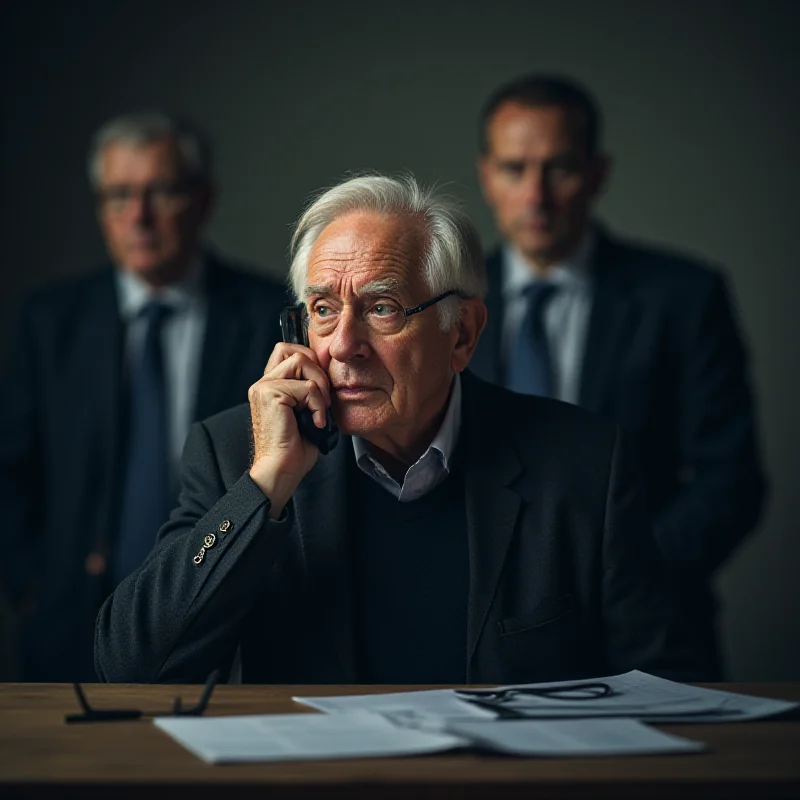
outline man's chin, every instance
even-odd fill
[[[167,264],[164,258],[157,257],[145,257],[140,256],[136,257],[130,257],[125,260],[123,266],[126,271],[143,276],[158,274],[166,270]]]
[[[167,284],[182,279],[187,271],[188,263],[181,262],[168,258],[139,258],[127,260],[123,265],[124,270],[141,278],[155,285]]]
[[[385,415],[376,410],[348,403],[339,403],[334,408],[334,420],[340,431],[344,434],[366,438],[373,434],[380,432],[385,423]]]
[[[548,234],[539,234],[535,235],[530,234],[517,237],[516,245],[527,257],[537,259],[546,258],[554,251],[558,249],[559,243],[556,236]]]

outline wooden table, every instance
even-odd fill
[[[789,720],[743,723],[661,726],[666,730],[708,743],[710,752],[685,756],[602,758],[529,759],[461,753],[426,757],[230,766],[213,766],[203,763],[152,725],[149,720],[66,725],[63,716],[79,710],[70,684],[0,684],[0,798],[25,797],[60,798],[217,798],[223,800],[238,798],[416,798],[573,798],[741,798],[800,797],[800,721]],[[396,691],[407,687],[217,686],[207,715],[302,712],[289,698],[294,694],[333,694],[375,691]],[[175,694],[192,704],[199,695],[200,686],[102,685],[86,685],[88,700],[98,707],[134,707],[157,713],[168,712]],[[729,690],[800,701],[800,684],[725,684]]]

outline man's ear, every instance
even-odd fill
[[[592,191],[592,199],[595,200],[601,196],[607,186],[611,172],[613,163],[613,159],[611,155],[604,153],[600,153],[595,156],[591,169]]]
[[[476,348],[480,336],[486,324],[487,316],[487,310],[483,300],[476,298],[470,298],[462,301],[459,319],[456,326],[457,336],[451,358],[451,366],[454,373],[461,373],[468,365]]]
[[[201,226],[205,226],[208,222],[210,218],[216,203],[218,194],[218,187],[210,181],[203,185],[198,197],[198,203],[199,217]]]
[[[485,155],[480,155],[476,161],[476,170],[479,184],[485,202],[489,205],[491,205],[491,199],[489,195],[489,189],[488,168],[489,170],[488,157]]]

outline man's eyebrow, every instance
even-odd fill
[[[391,278],[389,279],[379,279],[368,283],[359,288],[357,295],[371,295],[397,293],[401,290],[401,284],[399,280]]]
[[[304,298],[307,299],[312,295],[329,296],[333,296],[334,294],[333,290],[328,286],[322,285],[306,285],[304,293]]]
[[[383,294],[397,293],[401,290],[402,286],[399,280],[392,278],[385,279],[377,279],[361,286],[357,292],[358,296],[365,296]],[[306,285],[304,294],[306,299],[312,296],[329,297],[337,296],[330,286],[322,285]]]

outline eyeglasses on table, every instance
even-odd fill
[[[547,687],[522,687],[502,689],[476,690],[456,690],[456,694],[467,702],[494,711],[501,718],[516,719],[529,718],[524,711],[510,707],[505,704],[518,698],[528,696],[561,701],[589,701],[611,696],[613,691],[610,685],[600,682],[586,682]]]
[[[504,689],[455,690],[457,694],[503,702],[506,702],[520,696],[534,696],[549,699],[556,699],[568,701],[575,701],[592,700],[610,696],[613,692],[611,687],[607,683],[597,682],[588,682],[545,687],[512,687]]]
[[[133,720],[145,716],[165,716],[167,714],[146,712],[138,709],[97,709],[92,707],[86,697],[80,683],[73,683],[73,687],[79,703],[83,710],[83,714],[71,714],[65,716],[65,724]],[[220,677],[220,670],[216,669],[210,673],[198,702],[193,706],[184,706],[181,697],[176,697],[173,702],[171,716],[201,716],[205,712],[214,689]]]

